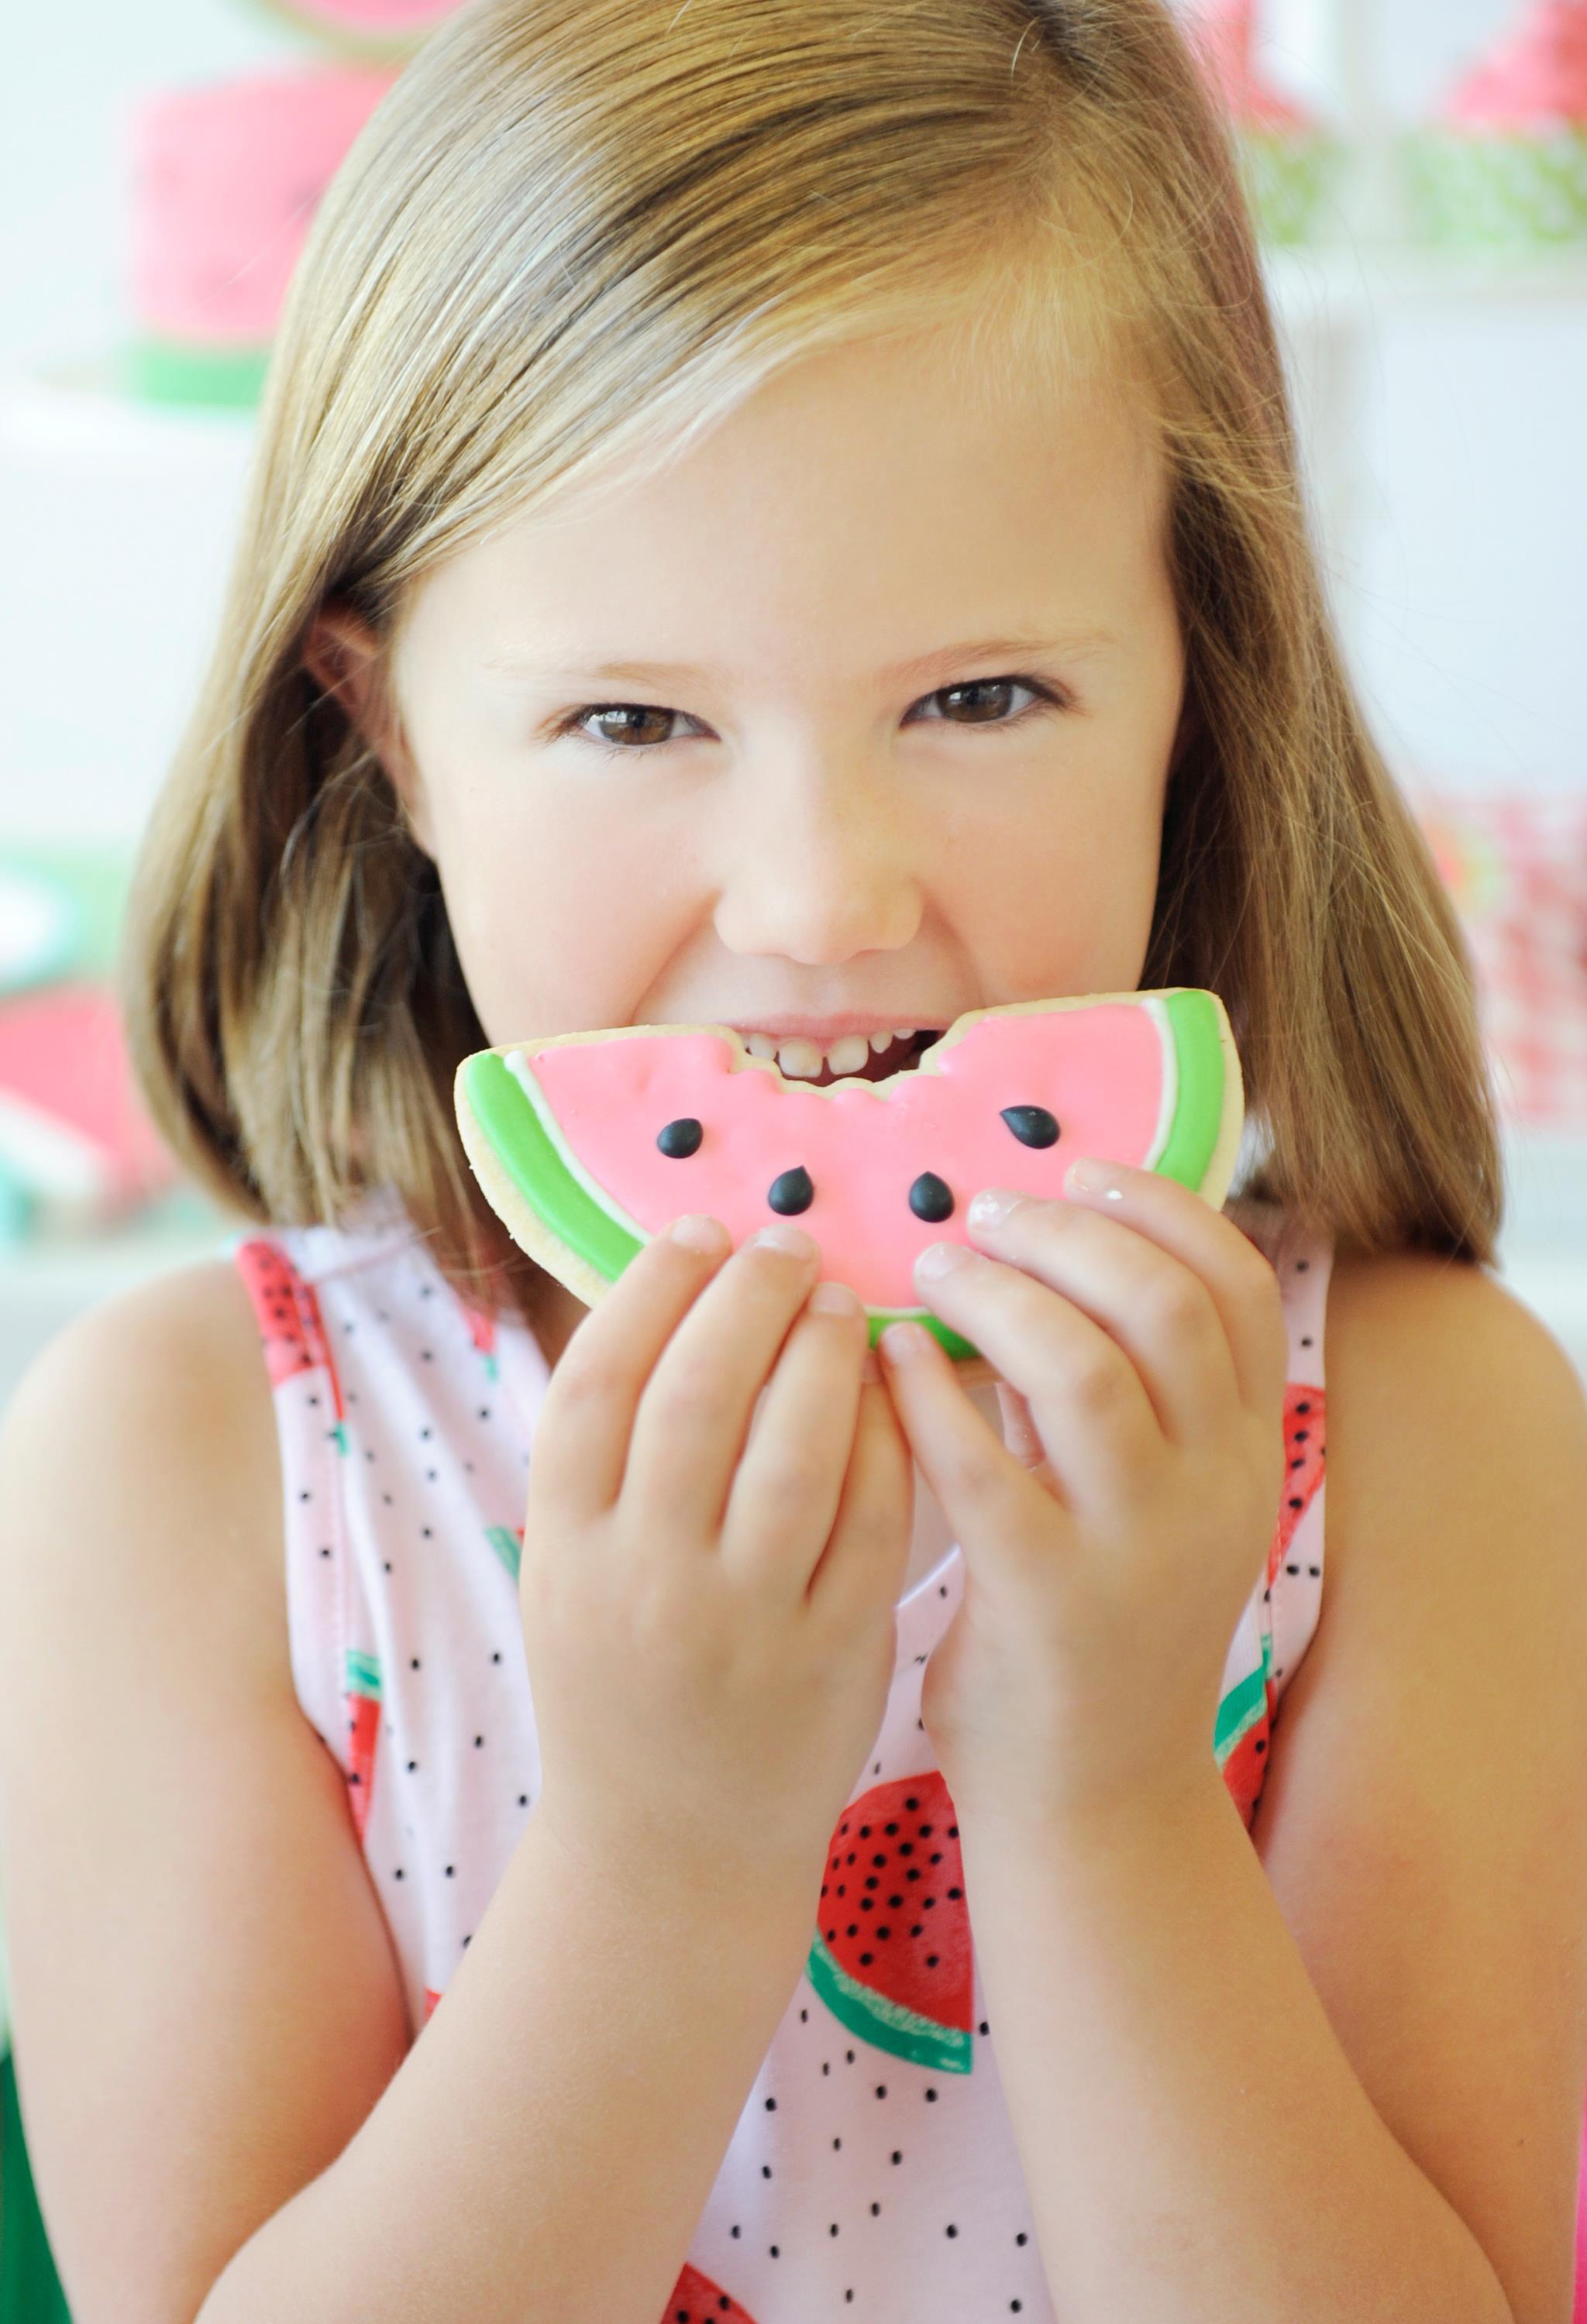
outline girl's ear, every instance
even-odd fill
[[[423,786],[408,751],[385,685],[380,643],[374,632],[362,617],[333,601],[321,607],[312,621],[302,649],[302,661],[318,686],[338,703],[349,721],[378,757],[396,793],[411,835],[422,851],[433,860],[434,851],[428,832]]]

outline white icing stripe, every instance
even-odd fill
[[[1156,997],[1146,997],[1140,1004],[1151,1019],[1158,1035],[1161,1061],[1161,1090],[1157,1130],[1140,1167],[1154,1170],[1169,1140],[1177,1104],[1179,1078],[1176,1050],[1166,1006]]]

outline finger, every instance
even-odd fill
[[[1205,1283],[1191,1264],[1117,1217],[1103,1215],[1077,1202],[1026,1199],[995,1222],[978,1223],[973,1204],[966,1222],[979,1246],[1000,1263],[1014,1267],[1056,1292],[1109,1333],[1129,1358],[1144,1386],[1163,1434],[1175,1442],[1188,1443],[1214,1425],[1241,1392],[1224,1320]]]
[[[1137,1368],[1113,1337],[1061,1295],[1026,1272],[966,1250],[950,1272],[936,1278],[917,1276],[918,1288],[935,1312],[991,1360],[1002,1381],[1026,1398],[1041,1444],[1067,1499],[1077,1508],[1094,1509],[1117,1498],[1121,1477],[1139,1473],[1163,1451],[1163,1431]]]
[[[1063,1522],[1064,1501],[1036,1480],[1005,1448],[955,1378],[953,1362],[938,1342],[920,1325],[909,1325],[900,1333],[887,1333],[879,1342],[890,1393],[900,1416],[911,1454],[938,1500],[951,1530],[959,1540],[997,1539],[1004,1545],[1047,1540],[1052,1524]]]
[[[1173,1179],[1123,1165],[1089,1165],[1093,1170],[1104,1167],[1117,1180],[1116,1187],[1090,1192],[1066,1185],[1068,1203],[1128,1225],[1193,1269],[1202,1281],[1223,1322],[1241,1400],[1252,1411],[1265,1414],[1287,1367],[1287,1340],[1277,1274],[1267,1254],[1231,1218]]]
[[[632,1428],[622,1491],[675,1530],[715,1545],[734,1471],[745,1444],[754,1404],[813,1284],[820,1257],[813,1242],[807,1256],[765,1238],[785,1236],[789,1230],[779,1225],[751,1236],[708,1284],[678,1324],[641,1396]]]
[[[854,1435],[834,1525],[809,1585],[810,1602],[843,1633],[872,1618],[880,1597],[894,1606],[903,1591],[913,1531],[914,1466],[909,1446],[886,1383],[862,1384]]]
[[[846,1286],[823,1282],[796,1320],[754,1411],[748,1442],[733,1476],[722,1526],[722,1554],[724,1563],[791,1596],[803,1596],[835,1521],[850,1459],[868,1341],[863,1305]],[[816,1305],[834,1294],[847,1297],[846,1308]]]
[[[731,1250],[730,1238],[718,1222],[685,1214],[646,1245],[577,1324],[550,1375],[531,1453],[531,1491],[549,1495],[572,1514],[594,1515],[611,1507],[621,1488],[633,1421],[643,1388],[684,1313]],[[701,1250],[677,1239],[678,1229],[716,1226],[715,1248]]]

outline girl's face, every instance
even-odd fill
[[[665,475],[580,508],[573,500],[509,525],[425,580],[411,602],[392,666],[407,748],[388,760],[420,844],[436,861],[470,991],[490,1043],[629,1023],[723,1022],[783,1034],[796,1019],[857,1019],[860,1028],[946,1028],[966,1009],[1135,988],[1145,956],[1156,888],[1164,795],[1181,723],[1186,664],[1165,550],[1166,476],[1126,399],[1102,381],[1032,392],[1019,410],[967,397],[930,335],[826,354],[776,379]]]

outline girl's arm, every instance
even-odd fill
[[[232,1267],[218,1261],[139,1287],[69,1326],[32,1366],[0,1427],[0,1839],[18,2077],[34,2176],[74,2324],[364,2324],[374,2315],[396,2324],[656,2324],[805,1953],[821,1870],[801,1895],[769,1893],[681,1863],[596,1870],[556,1858],[533,1817],[438,2010],[411,2048],[400,1980],[334,1761],[298,1706],[286,1653],[279,1448],[254,1316]]]
[[[299,2316],[337,2324],[654,2324],[664,2315],[738,2117],[801,1970],[817,1904],[818,1873],[807,1889],[773,1892],[678,1863],[626,1868],[570,1860],[543,1819],[531,1818],[447,1992],[406,2062],[343,2155],[252,2237],[212,2290],[197,2324],[272,2324]]]
[[[965,1877],[992,2029],[1017,2030],[998,2050],[1055,2309],[1072,2324],[1568,2324],[1587,2039],[1587,1402],[1564,1351],[1500,1286],[1472,1271],[1413,1257],[1375,1264],[1353,1284],[1336,1268],[1329,1307],[1329,1575],[1318,1633],[1275,1727],[1275,1758],[1250,1837],[1213,1767],[1181,1796],[1103,1829],[1020,1831],[1014,1803],[997,1830],[959,1803]]]

